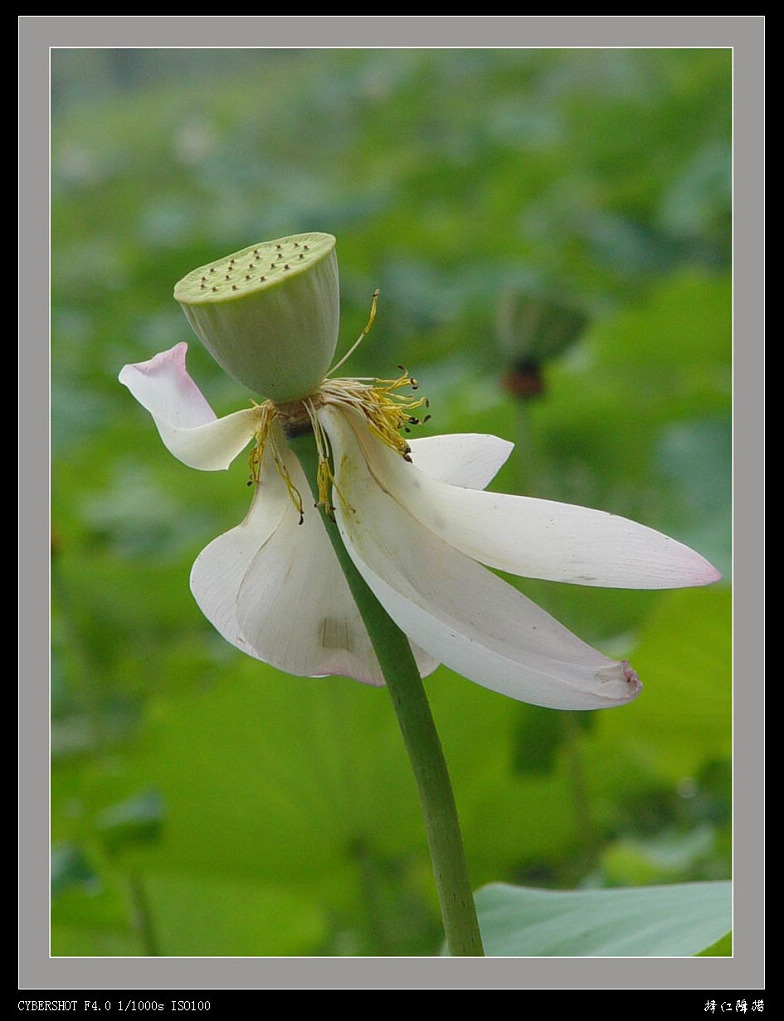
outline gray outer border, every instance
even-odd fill
[[[764,851],[763,544],[764,116],[764,16],[648,17],[291,17],[18,17],[20,109],[20,509],[20,678],[20,780],[19,990],[80,989],[194,990],[227,989],[642,989],[764,990]],[[732,959],[412,959],[51,959],[48,955],[48,763],[42,753],[48,731],[48,650],[40,635],[47,633],[48,542],[48,478],[41,468],[49,446],[44,396],[49,391],[48,312],[39,287],[48,250],[49,47],[167,46],[246,47],[511,47],[733,47],[735,75],[735,569],[735,654],[737,694],[735,701],[735,947]]]

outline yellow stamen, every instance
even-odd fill
[[[330,452],[328,439],[318,418],[313,398],[308,398],[303,402],[310,420],[317,449],[318,460],[317,477],[317,506],[323,506],[326,512],[332,516],[333,508],[331,502],[331,488],[335,485],[335,481],[330,462]]]
[[[318,453],[317,486],[317,506],[323,507],[327,514],[334,516],[331,494],[334,489],[343,500],[335,480],[329,441],[318,416],[318,409],[327,405],[350,410],[360,415],[371,432],[387,446],[410,462],[410,448],[402,432],[410,432],[410,426],[420,424],[420,419],[411,413],[421,407],[429,407],[428,400],[400,392],[407,388],[417,390],[418,384],[402,366],[398,366],[402,374],[393,380],[346,378],[333,380],[328,377],[347,360],[369,331],[374,322],[379,291],[374,290],[368,323],[351,349],[330,371],[316,390],[300,400],[282,404],[267,401],[257,407],[259,411],[259,424],[256,434],[256,445],[250,455],[250,484],[259,483],[264,452],[268,441],[276,468],[302,521],[304,513],[302,496],[292,481],[271,427],[276,420],[289,435],[298,435],[309,422]]]
[[[318,403],[349,407],[362,415],[372,433],[388,446],[406,459],[410,459],[410,447],[400,432],[421,421],[410,413],[427,404],[426,398],[415,398],[398,392],[403,388],[412,386],[412,381],[405,369],[402,376],[393,380],[376,380],[371,383],[355,379],[325,380],[316,396]]]
[[[273,456],[276,467],[287,488],[289,497],[294,505],[299,515],[299,523],[302,524],[304,520],[304,509],[301,494],[291,480],[290,475],[287,468],[278,455],[276,451],[273,451]]]
[[[271,432],[271,426],[279,414],[276,405],[269,400],[260,405],[255,405],[259,411],[259,425],[256,432],[256,444],[249,456],[250,477],[248,485],[260,483],[262,461],[268,442],[270,446],[272,459],[281,478],[286,486],[290,498],[299,515],[301,525],[304,518],[304,508],[301,494],[292,481],[287,467],[279,449],[274,432]]]
[[[250,454],[248,459],[250,474],[248,485],[259,484],[262,460],[272,422],[276,416],[275,407],[269,400],[260,405],[253,403],[259,413],[259,423],[255,436],[256,444]]]

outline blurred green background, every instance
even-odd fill
[[[635,704],[603,713],[563,714],[514,703],[441,668],[426,683],[452,775],[474,886],[499,880],[560,890],[728,878],[731,873],[731,534],[731,51],[727,49],[342,50],[54,49],[51,55],[53,622],[52,691],[52,955],[410,955],[438,953],[441,930],[416,793],[387,694],[342,678],[304,680],[275,672],[228,647],[201,616],[187,588],[190,565],[202,546],[243,519],[249,499],[242,457],[228,473],[194,473],[165,452],[149,417],[117,382],[119,368],[187,339],[190,371],[220,415],[246,405],[248,399],[198,345],[171,293],[175,282],[194,267],[258,241],[312,229],[337,235],[342,288],[342,353],[365,326],[373,288],[381,289],[376,325],[346,370],[389,378],[404,363],[430,399],[432,432],[484,431],[515,440],[516,450],[493,486],[602,508],[639,519],[696,547],[725,573],[711,589],[656,593],[593,590],[513,580],[583,638],[633,662],[646,687]]]

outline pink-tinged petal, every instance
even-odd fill
[[[424,527],[464,554],[490,567],[521,576],[591,586],[618,588],[661,589],[697,586],[715,582],[721,575],[708,561],[689,547],[651,528],[613,514],[569,504],[484,491],[448,484],[402,459],[354,420],[356,433],[377,483],[389,492]]]
[[[153,418],[162,440],[171,453],[188,466],[203,470],[225,470],[254,436],[258,422],[258,411],[252,407],[218,419],[206,399],[188,373],[185,362],[187,344],[183,342],[145,362],[127,365],[120,372],[119,379]]]
[[[513,448],[513,443],[491,435],[479,434],[446,434],[410,440],[412,463],[428,475],[442,482],[473,489],[484,489],[507,460]]]
[[[332,445],[336,471],[336,514],[342,537],[356,566],[394,621],[422,648],[455,671],[488,688],[525,702],[561,709],[592,709],[624,704],[637,696],[642,686],[628,663],[614,661],[587,645],[507,583],[430,532],[379,485],[368,464],[355,432],[341,412],[329,407],[319,414]]]
[[[124,366],[119,375],[119,380],[128,387],[135,398],[154,416],[174,427],[187,428],[198,427],[214,420],[216,416],[206,399],[187,371],[186,365],[187,343],[181,342],[170,349],[159,353],[147,361]]]
[[[303,496],[304,514],[302,521],[267,447],[256,492],[247,518],[238,526],[213,541],[198,557],[191,573],[191,589],[203,613],[226,640],[244,652],[286,672],[300,676],[343,675],[376,686],[384,683],[375,653],[321,520],[321,514],[308,498],[307,482],[295,457],[285,449],[282,434],[278,431],[277,440],[292,482]],[[417,651],[420,668],[427,673],[438,664]]]

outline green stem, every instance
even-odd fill
[[[159,956],[159,950],[146,894],[142,880],[136,873],[130,873],[129,878],[129,886],[133,910],[134,924],[144,948],[145,956],[152,957]]]
[[[567,766],[570,774],[577,829],[580,845],[584,849],[587,856],[591,856],[595,848],[595,829],[591,812],[590,800],[587,795],[586,780],[579,744],[580,730],[575,714],[569,712],[562,714],[566,731]]]
[[[322,518],[378,658],[397,716],[417,784],[448,948],[451,956],[483,956],[483,950],[457,815],[457,811],[445,759],[422,681],[407,637],[390,618],[362,577],[347,552],[335,521],[326,512]],[[318,492],[316,477],[318,462],[313,435],[306,435],[289,441],[299,458],[314,494]]]

